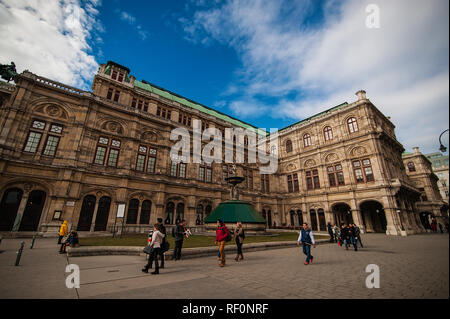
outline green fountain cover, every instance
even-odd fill
[[[243,223],[260,223],[265,224],[265,220],[254,208],[249,202],[238,200],[231,200],[224,202],[220,203],[218,206],[209,216],[205,218],[205,223],[216,223],[219,218],[223,220],[226,223],[235,223],[239,221]]]

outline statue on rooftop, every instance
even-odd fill
[[[16,75],[18,75],[17,70],[16,72],[16,67],[14,62],[9,63],[11,64],[0,64],[0,77],[4,79],[9,83],[12,79],[13,80]]]

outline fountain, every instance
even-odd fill
[[[229,226],[234,224],[239,221],[243,223],[244,228],[248,234],[265,234],[266,221],[255,209],[250,202],[239,200],[239,192],[237,186],[245,180],[245,178],[240,176],[236,176],[236,166],[233,164],[232,172],[232,176],[224,179],[231,185],[230,194],[231,200],[220,203],[209,216],[205,218],[205,222],[207,230],[212,231],[216,229],[216,223],[219,218],[223,220]]]

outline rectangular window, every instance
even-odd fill
[[[62,126],[57,125],[53,124],[52,123],[50,130],[50,132],[60,134],[62,133],[62,128],[63,130]]]
[[[104,162],[106,151],[107,150],[106,147],[98,146],[97,149],[94,161],[94,163],[103,165],[104,163]]]
[[[145,162],[146,156],[141,154],[138,154],[136,166],[136,170],[141,171],[145,170],[144,169]]]
[[[373,175],[372,168],[370,167],[365,167],[364,170],[366,178],[366,180],[367,182],[372,181],[374,181],[374,177]]]
[[[123,81],[124,75],[123,73],[119,73],[118,81],[121,82]]]
[[[262,174],[261,177],[261,189],[263,193],[269,193],[270,191],[269,179],[269,175],[267,174]]]
[[[169,119],[170,121],[171,117],[171,110],[167,110],[167,119]]]
[[[157,116],[161,116],[161,107],[158,106],[157,109]]]
[[[113,70],[111,78],[115,80],[117,79],[117,71],[115,70]]]
[[[148,112],[148,108],[149,104],[148,102],[144,102],[144,109],[142,109],[146,112]]]
[[[47,142],[44,150],[43,155],[50,156],[55,156],[56,151],[59,141],[60,137],[51,135],[50,134],[47,138]]]
[[[114,99],[115,102],[118,102],[120,95],[120,91],[116,90],[115,92]]]
[[[294,192],[298,192],[299,191],[299,187],[298,176],[296,172],[295,174],[293,174],[294,191]]]
[[[207,168],[206,171],[206,182],[212,182],[212,170],[211,168]]]
[[[318,170],[315,170],[311,171],[307,171],[306,174],[306,180],[307,188],[308,190],[321,188],[320,187],[319,177],[318,174]]]
[[[147,172],[152,173],[156,172],[155,171],[155,167],[156,159],[155,157],[149,157],[148,159],[147,168]]]
[[[138,100],[138,104],[137,108],[140,110],[142,110],[143,101],[142,100]]]
[[[328,175],[329,177],[330,188],[331,187],[337,186],[336,185],[335,174],[333,173]]]
[[[186,163],[181,163],[179,164],[180,166],[179,173],[179,177],[184,178],[186,177]]]
[[[362,171],[359,167],[358,169],[355,169],[355,173],[356,181],[357,183],[361,183],[364,182],[364,179]]]
[[[109,88],[107,94],[106,99],[111,100],[112,98],[113,93],[113,89],[111,88]]]
[[[33,122],[32,127],[37,129],[44,130],[45,128],[45,122],[40,121],[36,120],[34,121]]]
[[[199,180],[204,181],[205,177],[205,167],[201,166],[199,168]]]
[[[288,175],[287,178],[288,188],[288,192],[291,193],[293,192],[293,186],[292,179],[292,175]]]
[[[35,153],[38,147],[42,134],[38,132],[34,132],[32,130],[29,134],[24,150],[26,152]]]
[[[173,162],[171,164],[170,175],[176,177],[177,175],[177,164]]]
[[[345,185],[344,176],[342,170],[341,172],[337,172],[336,174],[339,186],[340,185]]]
[[[107,165],[110,166],[117,166],[117,162],[119,154],[119,150],[114,149],[110,149],[108,161]]]

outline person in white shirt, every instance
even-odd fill
[[[165,236],[164,234],[160,232],[160,226],[159,224],[155,224],[150,246],[153,248],[151,253],[149,257],[147,265],[142,269],[143,272],[148,273],[148,269],[153,267],[152,266],[154,260],[155,262],[155,271],[150,274],[159,274],[158,254],[159,255],[160,255],[161,245]]]
[[[306,256],[306,260],[304,264],[307,265],[313,262],[313,258],[314,258],[311,254],[311,245],[313,245],[315,249],[316,245],[313,234],[311,229],[309,229],[307,223],[303,223],[303,229],[301,229],[298,239],[297,243],[298,247],[301,243],[303,247],[303,252]]]

